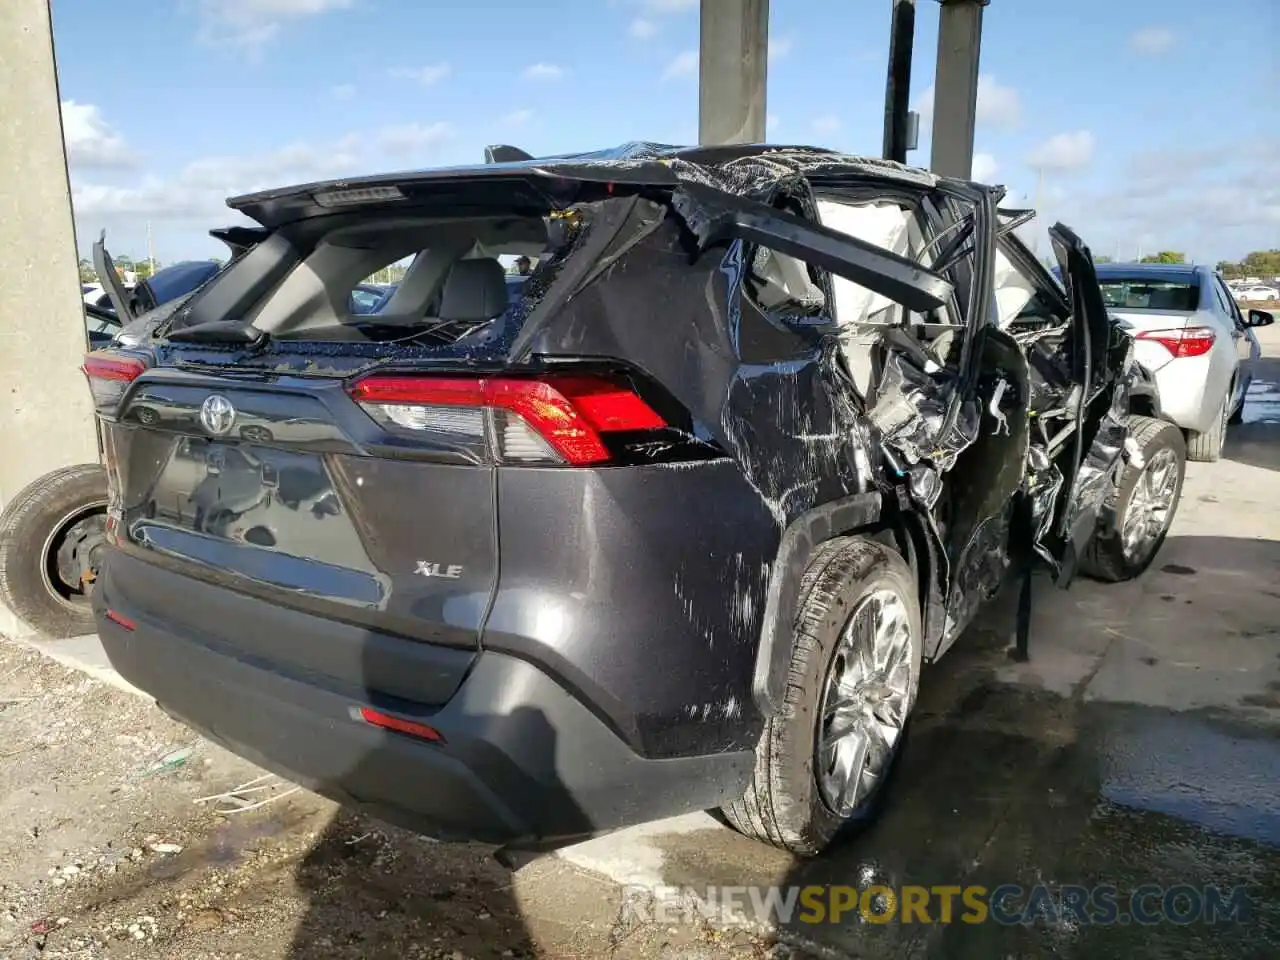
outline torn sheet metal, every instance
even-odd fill
[[[927,373],[900,353],[889,353],[886,358],[874,405],[868,411],[868,418],[881,433],[885,442],[895,449],[908,467],[927,460],[937,469],[945,472],[953,468],[957,455],[976,440],[981,413],[976,403],[962,402],[958,418],[948,427],[947,420],[955,385],[946,378]]]
[[[1008,500],[998,514],[986,518],[978,527],[953,566],[954,573],[946,607],[946,623],[943,636],[934,655],[939,656],[953,643],[973,619],[983,604],[995,596],[1004,581],[1009,566],[1008,543],[1013,500]]]
[[[1036,553],[1047,562],[1056,576],[1060,566],[1058,559],[1046,545],[1046,538],[1050,536],[1054,517],[1064,479],[1060,470],[1053,464],[1043,446],[1033,444],[1028,459],[1028,475],[1024,491],[1030,499],[1030,513],[1032,525],[1032,546]]]

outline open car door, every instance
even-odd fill
[[[1049,232],[1071,308],[1073,326],[1065,343],[1073,378],[1079,389],[1073,391],[1073,433],[1068,442],[1069,454],[1061,461],[1064,483],[1052,535],[1045,544],[1061,566],[1060,583],[1069,583],[1081,555],[1097,529],[1099,517],[1112,483],[1112,470],[1122,451],[1126,427],[1114,416],[1115,392],[1128,350],[1126,337],[1113,327],[1102,298],[1091,253],[1079,236],[1059,222]]]
[[[132,306],[132,299],[126,290],[109,253],[105,247],[105,229],[93,246],[93,264],[98,276],[122,326],[127,325],[136,318]]]

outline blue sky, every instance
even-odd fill
[[[223,253],[204,231],[238,220],[222,203],[227,195],[296,181],[479,160],[485,143],[510,142],[538,155],[635,141],[696,142],[698,0],[545,0],[535,3],[374,0],[114,0],[107,15],[99,0],[53,0],[55,42],[81,249],[105,226],[114,252],[142,258],[150,222],[157,256],[163,262]],[[1235,258],[1252,249],[1280,247],[1280,4],[1273,0],[1074,0],[994,0],[986,10],[974,177],[1008,186],[1011,205],[1040,199],[1039,235],[1056,218],[1073,225],[1101,255],[1177,248],[1202,261]],[[881,143],[890,0],[772,0],[768,89],[769,139],[878,154]],[[910,162],[926,166],[937,21],[936,3],[920,0],[911,99],[924,113],[921,147]]]

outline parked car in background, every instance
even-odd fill
[[[360,283],[353,288],[349,297],[350,303],[349,312],[354,315],[367,315],[376,313],[388,296],[386,287],[368,283]]]
[[[805,856],[824,849],[843,827],[867,822],[883,800],[925,665],[943,656],[1013,569],[1023,578],[1027,624],[1033,562],[1065,585],[1078,570],[1111,581],[1139,576],[1157,555],[1177,506],[1183,476],[1184,438],[1171,423],[1127,415],[1131,342],[1108,318],[1087,246],[1065,225],[1050,231],[1065,281],[1060,287],[1012,231],[1027,215],[998,209],[1001,190],[823,150],[748,146],[683,149],[637,144],[595,154],[416,172],[279,189],[231,200],[267,237],[130,349],[113,348],[85,358],[109,472],[105,547],[89,577],[101,641],[118,672],[192,727],[298,782],[431,836],[523,845],[574,838],[662,816],[719,806],[741,831]],[[361,278],[410,257],[403,284],[375,317],[344,309]],[[500,256],[537,259],[529,278],[505,278]]]
[[[111,309],[110,299],[101,283],[82,283],[82,297],[85,304],[103,309]]]
[[[122,325],[114,310],[107,310],[95,305],[86,303],[83,309],[85,318],[86,336],[91,350],[104,348],[109,345],[122,330]]]
[[[1235,299],[1244,302],[1264,302],[1280,300],[1280,290],[1274,287],[1259,285],[1254,286],[1236,288],[1234,293]]]
[[[1262,351],[1251,328],[1273,322],[1270,314],[1255,309],[1244,315],[1220,276],[1209,267],[1182,264],[1108,263],[1097,266],[1098,282],[1110,315],[1135,338],[1135,358],[1157,383],[1160,415],[1186,431],[1189,459],[1211,462],[1220,458],[1229,422],[1237,421]]]

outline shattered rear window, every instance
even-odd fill
[[[1193,280],[1166,281],[1140,277],[1125,278],[1110,276],[1100,281],[1100,287],[1104,301],[1108,307],[1132,310],[1159,310],[1192,311],[1197,309],[1199,301],[1199,284]]]

